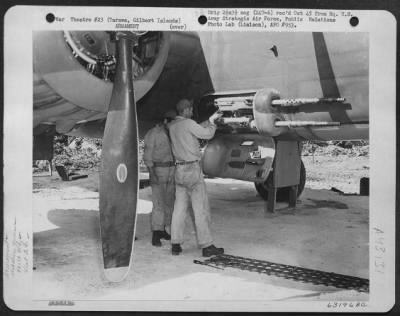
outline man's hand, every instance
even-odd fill
[[[219,120],[222,116],[222,113],[218,112],[215,112],[214,114],[210,116],[209,120],[211,124],[215,124],[215,121]]]
[[[150,183],[153,184],[158,184],[159,180],[157,175],[154,173],[150,176]]]
[[[150,183],[153,184],[158,184],[159,180],[157,175],[154,170],[153,167],[149,167],[148,169],[149,171]]]

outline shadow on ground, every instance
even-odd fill
[[[62,294],[64,298],[87,298],[110,297],[124,299],[132,299],[138,296],[143,299],[154,299],[154,295],[160,299],[211,298],[215,295],[228,299],[250,296],[250,291],[258,288],[261,292],[272,286],[285,297],[285,292],[295,289],[301,291],[341,291],[338,289],[287,280],[282,278],[230,268],[220,270],[192,263],[195,259],[202,260],[201,251],[197,246],[191,217],[187,218],[182,256],[171,256],[169,242],[163,241],[163,247],[152,247],[151,241],[149,204],[151,199],[151,188],[141,190],[135,235],[139,238],[134,244],[133,268],[126,281],[119,284],[108,284],[102,274],[102,265],[98,209],[79,209],[80,199],[76,199],[76,209],[62,208],[62,199],[59,207],[48,211],[45,217],[58,228],[34,233],[34,263],[38,284],[43,277],[47,277],[47,284],[52,284],[52,292],[42,290],[38,295],[57,296]],[[357,214],[346,211],[352,207],[346,204],[350,197],[341,197],[337,201],[332,193],[321,190],[306,190],[295,212],[285,213],[285,205],[279,204],[276,213],[264,216],[264,203],[256,194],[252,185],[235,182],[216,182],[208,181],[207,185],[212,211],[212,230],[216,246],[223,246],[228,254],[285,264],[362,277],[368,274],[368,247],[366,243],[368,232],[368,223],[360,221],[360,217],[368,217],[368,210],[361,206]],[[311,208],[314,216],[304,216]],[[97,187],[90,183],[91,190]],[[170,287],[176,287],[173,292]]]

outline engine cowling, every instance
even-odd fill
[[[104,118],[108,109],[113,87],[113,78],[116,67],[116,52],[115,43],[110,32],[96,31],[36,31],[33,36],[34,98],[34,126],[40,123],[52,124],[57,123],[57,132],[67,133],[78,121],[91,121]],[[168,56],[170,44],[170,36],[168,32],[149,32],[140,37],[134,48],[133,72],[136,100],[140,100],[153,86],[162,72]],[[63,127],[59,121],[64,121]]]

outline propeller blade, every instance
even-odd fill
[[[138,127],[133,85],[132,64],[133,42],[136,36],[129,32],[120,32],[116,34],[118,59],[117,60],[117,69],[104,132],[100,176],[100,219],[102,246],[105,277],[111,282],[120,282],[128,275],[133,247],[138,191],[139,174],[138,147]]]

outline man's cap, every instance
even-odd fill
[[[177,103],[176,107],[176,111],[177,109],[178,113],[181,113],[185,108],[189,108],[192,107],[193,103],[193,102],[187,99],[182,99]]]
[[[177,114],[175,110],[169,110],[164,114],[164,118],[166,118],[175,119]]]

